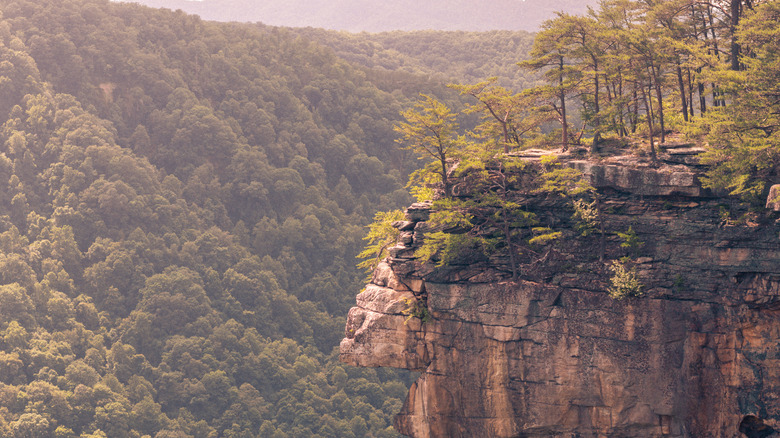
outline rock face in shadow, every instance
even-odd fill
[[[403,435],[418,437],[730,437],[774,436],[780,427],[780,226],[777,213],[769,211],[745,218],[734,204],[691,187],[696,174],[657,175],[639,175],[621,169],[601,171],[580,163],[576,166],[595,174],[603,199],[604,234],[577,238],[572,230],[545,254],[525,260],[520,279],[513,282],[497,260],[437,269],[416,262],[412,252],[424,234],[406,235],[377,269],[372,281],[349,314],[345,338],[341,344],[341,361],[358,366],[391,366],[421,372],[394,424]],[[646,292],[640,297],[615,300],[608,295],[608,261],[630,255]],[[571,211],[563,204],[541,198],[532,202],[536,214],[569,230]],[[428,204],[410,206],[403,229],[424,230]],[[412,299],[426,300],[432,319],[425,323],[402,314]],[[632,192],[635,178],[670,181],[661,196],[647,196],[647,188]],[[631,226],[644,244],[628,255],[617,235]],[[677,191],[672,181],[685,181]],[[622,179],[611,184],[608,174]]]

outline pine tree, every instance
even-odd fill
[[[728,190],[732,194],[749,200],[760,201],[769,185],[777,182],[780,176],[780,96],[780,29],[776,24],[780,17],[780,3],[770,2],[756,7],[755,13],[745,16],[736,35],[743,54],[744,70],[723,72],[717,76],[731,104],[709,113],[703,124],[711,147],[705,155],[706,162],[712,166],[703,182],[709,187]]]
[[[433,160],[426,168],[439,176],[445,197],[449,197],[451,193],[451,188],[448,176],[449,165],[448,160],[457,154],[458,150],[463,148],[464,140],[457,135],[458,125],[455,114],[444,104],[431,96],[423,94],[414,107],[402,112],[405,122],[401,122],[394,127],[395,131],[402,136],[397,141],[416,153],[419,159]]]

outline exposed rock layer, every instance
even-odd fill
[[[422,372],[395,423],[401,433],[414,437],[765,437],[780,429],[780,229],[776,212],[747,217],[727,201],[704,197],[693,172],[600,168],[587,163],[572,164],[592,176],[603,195],[604,234],[577,238],[570,230],[553,251],[524,261],[522,280],[512,281],[493,262],[435,270],[413,260],[413,249],[423,235],[407,231],[424,229],[428,205],[416,204],[407,211],[406,236],[381,265],[349,314],[346,336],[341,345],[341,360],[352,365],[398,367]],[[643,243],[632,256],[644,287],[645,296],[614,301],[607,293],[607,261],[627,255],[616,235],[631,226]],[[532,205],[541,218],[566,230],[571,212],[558,203],[538,198]],[[414,297],[425,299],[433,318],[425,323],[401,314]],[[640,182],[647,180],[664,186],[657,194]]]

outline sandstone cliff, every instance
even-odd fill
[[[341,361],[358,366],[388,366],[421,372],[394,424],[405,436],[420,437],[767,437],[780,430],[780,221],[771,210],[745,215],[734,202],[711,196],[700,188],[695,168],[679,165],[658,169],[574,161],[569,164],[582,170],[600,190],[605,233],[580,238],[568,230],[553,250],[523,265],[521,279],[515,281],[489,261],[437,269],[417,263],[412,254],[427,220],[427,204],[410,206],[399,242],[350,311],[341,351]],[[642,297],[614,300],[606,292],[609,275],[605,262],[626,255],[616,234],[631,226],[643,244],[633,255],[645,293]],[[532,202],[539,216],[565,230],[571,227],[570,212],[557,202],[542,198]],[[433,319],[423,324],[417,317],[404,322],[405,299],[416,296],[426,300]]]

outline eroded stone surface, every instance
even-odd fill
[[[692,173],[650,175],[591,168],[594,175],[603,174],[605,235],[578,239],[569,231],[558,248],[539,259],[524,260],[519,281],[511,281],[508,273],[495,265],[463,266],[441,271],[417,264],[412,255],[418,234],[410,241],[400,242],[393,258],[378,268],[371,285],[358,298],[358,306],[350,311],[340,359],[357,366],[390,366],[422,371],[394,424],[402,434],[417,437],[740,437],[757,428],[780,430],[780,283],[780,226],[769,212],[761,224],[729,225],[719,214],[725,201],[705,197]],[[631,255],[645,289],[645,296],[616,301],[607,295],[608,261]],[[404,299],[425,299],[433,318],[423,325],[415,318],[404,324]],[[537,215],[566,226],[568,214],[564,207],[542,200],[536,206]],[[630,225],[643,243],[633,254],[627,254],[616,234]],[[419,205],[406,217],[424,230],[425,205]],[[644,184],[661,184],[662,189],[645,189]],[[676,196],[649,197],[650,193]]]
[[[612,164],[595,163],[583,160],[569,162],[569,165],[577,169],[590,178],[592,185],[597,188],[608,187],[648,196],[666,196],[673,195],[700,196],[705,192],[699,183],[696,173],[685,166],[668,166],[658,169],[646,167],[635,167]]]
[[[776,212],[780,211],[780,184],[771,186],[767,199],[766,208],[771,209]]]

